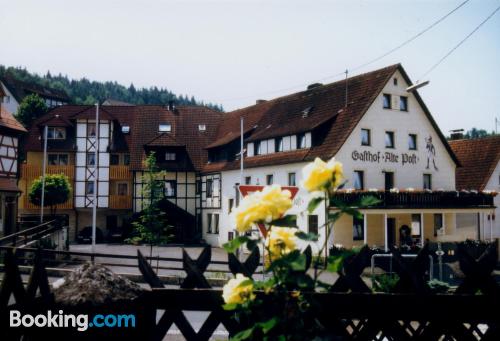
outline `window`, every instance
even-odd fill
[[[354,182],[353,180],[354,188],[357,190],[363,190],[364,188],[364,172],[362,171],[356,170],[358,171],[354,171]]]
[[[385,184],[385,190],[387,191],[393,188],[394,188],[394,173],[392,172],[384,172]]]
[[[259,155],[262,154],[261,141],[256,141],[255,144],[255,155]]]
[[[432,178],[431,174],[424,174],[423,177],[423,188],[426,189],[431,190],[432,188]]]
[[[85,191],[86,195],[93,195],[94,193],[94,182],[92,181],[85,183]]]
[[[234,199],[230,198],[232,199],[228,199],[228,211],[230,214],[234,206]]]
[[[176,153],[172,152],[166,152],[165,155],[165,160],[168,161],[175,161],[176,159]]]
[[[385,147],[388,148],[395,148],[394,133],[395,132],[387,131],[385,133]]]
[[[440,230],[444,227],[443,222],[443,214],[439,213],[435,214],[434,215],[434,236],[438,236]]]
[[[301,149],[306,148],[306,137],[305,133],[302,133],[297,135],[297,149]]]
[[[176,196],[176,181],[174,180],[166,180],[164,184],[164,195],[167,197],[171,198]]]
[[[200,194],[201,192],[202,183],[201,180],[196,180],[195,190],[195,194]]]
[[[409,134],[408,137],[408,146],[409,150],[417,150],[417,135],[415,134]]]
[[[130,166],[130,154],[124,154],[123,157],[123,164],[128,166],[129,164]]]
[[[408,98],[404,96],[400,96],[399,107],[400,110],[403,111],[408,111]]]
[[[213,227],[214,233],[217,234],[219,233],[219,214],[213,214],[213,220],[214,218]]]
[[[206,125],[204,124],[199,124],[198,126],[198,130],[201,131],[206,131]]]
[[[353,240],[357,241],[358,240],[364,240],[364,219],[362,218],[353,217]]]
[[[311,233],[318,234],[318,215],[308,215],[308,232]]]
[[[68,165],[68,154],[48,154],[48,165]]]
[[[86,165],[89,166],[95,166],[95,153],[87,153],[86,156]]]
[[[245,183],[246,185],[250,185],[251,183],[251,176],[246,176],[245,179]]]
[[[361,129],[361,145],[364,146],[370,146],[371,144],[371,138],[370,129]]]
[[[119,154],[111,154],[110,157],[110,165],[119,165]]]
[[[212,233],[212,215],[211,213],[207,213],[207,233]]]
[[[126,134],[130,133],[130,126],[126,125],[122,126],[121,129],[122,133]]]
[[[266,175],[266,185],[272,185],[273,183],[273,174],[270,174]]]
[[[166,123],[162,123],[160,124],[159,125],[159,132],[170,132],[171,130],[171,124]]]
[[[412,236],[420,236],[421,232],[421,218],[420,214],[412,214],[411,232]]]
[[[296,186],[296,173],[288,173],[288,186]]]
[[[395,78],[393,78],[393,85],[396,86],[398,85],[398,80],[395,76]]]
[[[391,109],[391,95],[389,94],[383,94],[383,108],[386,109]]]
[[[128,183],[124,182],[125,183],[117,183],[117,195],[124,196],[128,195]]]
[[[87,123],[87,137],[96,137],[96,124],[94,123]]]
[[[283,150],[283,138],[281,137],[279,137],[275,139],[275,152],[282,152]]]
[[[48,127],[47,134],[47,139],[66,139],[66,129],[62,127]]]
[[[206,196],[207,198],[211,198],[213,193],[213,180],[211,179],[207,179],[206,186]]]

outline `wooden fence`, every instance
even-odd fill
[[[472,257],[464,246],[458,245],[457,249],[460,267],[465,277],[453,294],[432,294],[427,284],[426,275],[429,259],[429,248],[425,246],[414,260],[405,260],[397,250],[393,250],[394,258],[393,270],[400,276],[394,294],[372,293],[361,277],[363,270],[369,266],[372,252],[366,247],[348,261],[328,293],[307,293],[316,304],[311,314],[325,327],[331,340],[500,340],[500,288],[491,275],[498,261],[497,251],[498,243],[491,243],[479,258]],[[211,249],[206,247],[196,259],[191,258],[187,252],[183,251],[183,266],[186,276],[178,289],[166,289],[145,258],[138,252],[138,264],[145,281],[153,288],[131,302],[122,302],[100,307],[80,307],[75,309],[89,313],[106,311],[135,313],[137,317],[137,328],[116,329],[92,328],[82,333],[67,329],[6,329],[8,310],[19,309],[25,312],[62,309],[54,302],[40,253],[36,256],[32,273],[27,288],[22,283],[15,254],[10,249],[5,256],[5,274],[0,291],[0,326],[8,339],[19,340],[23,334],[28,340],[44,337],[54,337],[84,339],[107,337],[111,340],[119,338],[150,340],[163,340],[174,323],[186,340],[209,340],[221,323],[231,336],[245,327],[236,322],[232,312],[222,310],[221,290],[212,289],[204,274],[211,261]],[[259,265],[260,252],[256,248],[242,263],[233,255],[228,255],[228,264],[231,272],[253,276]],[[184,314],[185,310],[204,311],[209,312],[209,316],[199,329],[195,329]],[[9,303],[9,297],[13,294],[15,302]],[[271,308],[274,302],[266,302]],[[265,302],[266,297],[260,294]]]

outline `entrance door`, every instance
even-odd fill
[[[118,226],[118,222],[117,217],[116,215],[108,215],[110,216],[106,216],[106,228],[110,231],[114,231],[116,230]]]
[[[388,246],[392,246],[396,245],[396,219],[394,218],[387,218],[387,236]]]

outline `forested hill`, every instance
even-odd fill
[[[18,80],[37,84],[63,90],[69,95],[74,104],[93,104],[97,101],[101,102],[107,99],[112,99],[135,104],[166,104],[171,100],[175,100],[178,105],[204,105],[222,111],[223,109],[221,105],[199,101],[192,96],[182,95],[177,95],[165,88],[152,87],[136,89],[133,84],[127,87],[114,81],[101,82],[93,81],[83,78],[78,80],[70,79],[65,75],[53,75],[49,72],[45,75],[41,76],[35,73],[30,72],[24,68],[12,67],[7,67],[0,64],[0,78],[8,73]]]

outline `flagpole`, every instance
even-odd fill
[[[99,103],[96,103],[96,112],[95,135],[95,142],[94,149],[95,147],[94,162],[94,168],[93,203],[92,227],[92,260],[94,260],[93,254],[95,253],[96,237],[96,230],[97,208],[97,193],[98,179],[97,181],[98,173],[98,159],[99,137]]]
[[[47,152],[47,145],[48,127],[46,124],[44,127],[44,147],[42,176],[42,185],[41,198],[40,219],[40,224],[44,223],[43,222],[44,215],[45,193],[45,182],[46,174]]]

